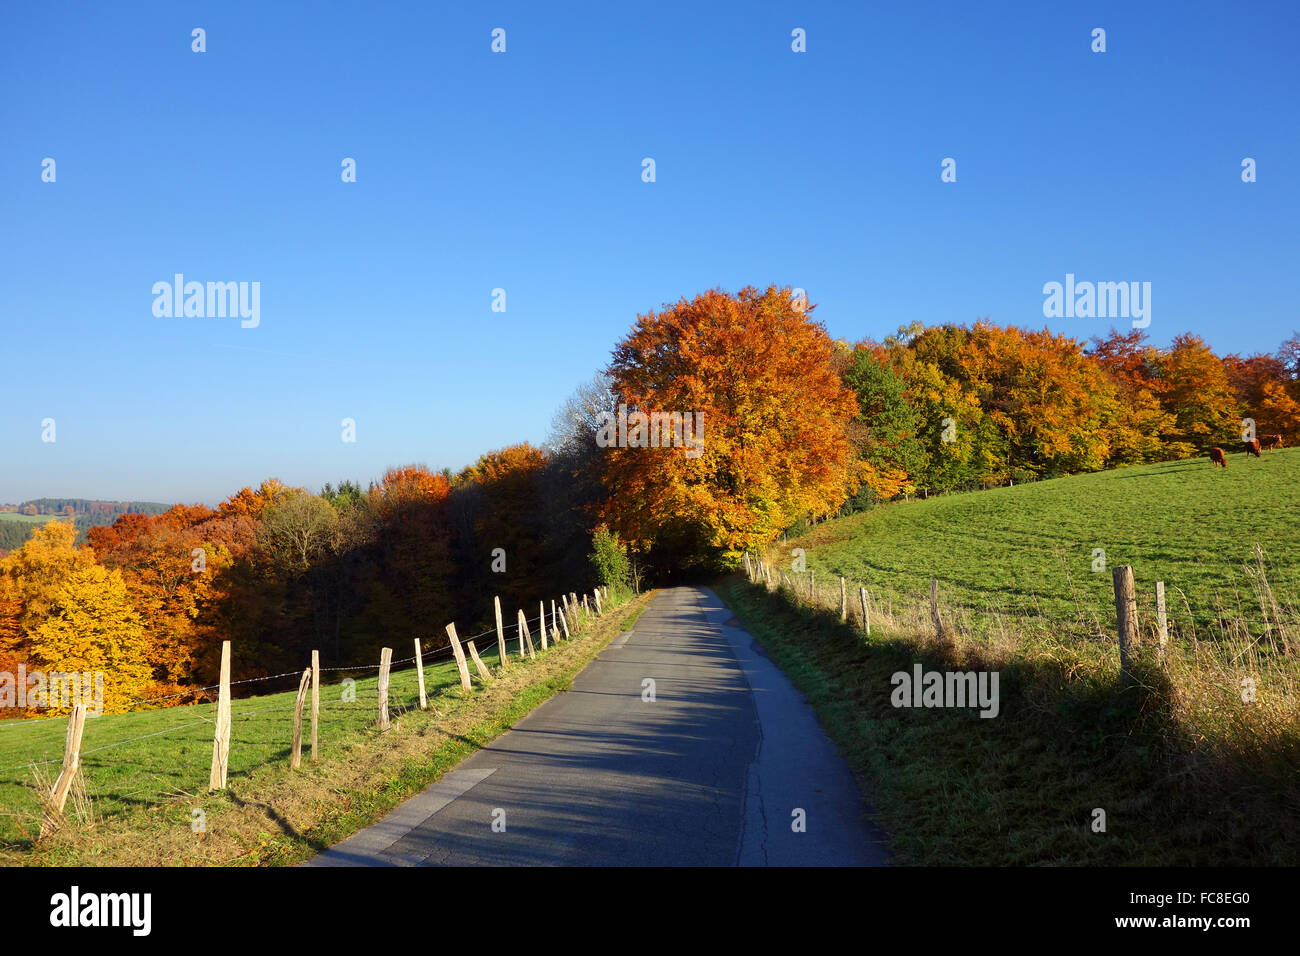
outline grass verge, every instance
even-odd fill
[[[1147,656],[1136,661],[1136,684],[1121,684],[1109,663],[1028,646],[1009,652],[976,641],[949,646],[907,633],[874,633],[870,640],[832,611],[808,607],[790,595],[729,578],[715,590],[807,698],[855,771],[870,780],[869,792],[899,862],[923,865],[1296,865],[1300,860],[1300,742],[1297,727],[1228,751],[1206,746],[1180,722],[1176,691],[1161,665]],[[891,705],[892,675],[920,663],[925,670],[999,670],[1000,714],[991,720],[965,708],[897,708]],[[1097,809],[1105,813],[1105,832],[1094,831]]]

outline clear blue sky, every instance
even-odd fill
[[[545,438],[554,408],[596,370],[639,313],[714,286],[776,283],[804,287],[834,337],[881,337],[906,322],[993,321],[1042,328],[1043,283],[1064,278],[1151,281],[1153,341],[1194,330],[1220,351],[1271,351],[1298,326],[1300,5],[1294,3],[738,4],[477,4],[9,3],[0,19],[0,324],[6,386],[0,414],[0,502],[45,495],[214,502],[269,475],[311,487],[415,461],[457,469],[493,447]],[[261,282],[261,325],[243,330],[236,319],[153,317],[151,286],[179,271],[191,280]],[[1083,339],[1106,331],[1109,319],[1056,319],[1052,327]],[[957,183],[940,183],[942,158],[957,159]],[[1240,161],[1257,159],[1258,183],[1241,183]],[[507,29],[507,53],[490,52],[492,28]],[[1107,53],[1090,52],[1092,28],[1107,29]],[[357,159],[357,183],[340,182],[342,158]],[[191,28],[207,30],[207,53],[191,53]],[[790,51],[792,28],[807,30],[807,53]],[[641,182],[641,158],[657,160],[657,182]],[[494,287],[507,289],[507,313],[490,311]],[[340,441],[342,418],[357,420],[357,442]],[[57,182],[41,182],[43,158],[56,159]],[[57,442],[41,442],[43,418],[56,419]]]

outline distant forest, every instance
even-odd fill
[[[111,501],[74,498],[40,498],[22,502],[16,506],[0,506],[0,554],[20,548],[43,522],[28,520],[12,520],[16,516],[27,518],[42,516],[59,517],[71,516],[78,533],[78,544],[86,543],[87,533],[90,527],[112,525],[121,514],[160,515],[172,506],[165,503],[141,501]]]

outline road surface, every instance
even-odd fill
[[[571,865],[882,865],[888,862],[878,834],[862,818],[866,809],[849,769],[820,728],[811,708],[710,589],[680,586],[658,593],[630,632],[622,634],[577,676],[570,691],[557,695],[386,818],[315,857],[307,866]]]

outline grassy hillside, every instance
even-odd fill
[[[769,550],[773,588],[732,579],[719,592],[815,706],[823,724],[865,779],[899,861],[936,865],[1295,865],[1300,863],[1300,615],[1296,602],[1300,546],[1300,451],[1288,450],[1256,460],[1233,454],[1227,473],[1202,460],[1149,466],[883,507],[871,513],[830,522]],[[891,699],[894,675],[920,664],[925,671],[986,671],[1000,674],[1000,712],[991,720],[965,707],[898,708]],[[1141,632],[1130,682],[1120,678],[1111,573],[1092,572],[1093,548],[1105,548],[1108,566],[1129,562],[1136,568]],[[1163,656],[1154,645],[1153,581],[1165,580],[1170,598],[1171,638]],[[928,595],[930,579],[939,579],[944,638],[935,634]],[[855,589],[871,589],[872,633],[865,635]],[[851,582],[850,619],[839,621],[840,574]],[[805,548],[810,574],[791,571],[792,548]],[[1105,830],[1093,829],[1098,810],[1105,812]],[[1257,543],[1266,555],[1262,574],[1254,552]],[[1247,700],[1242,684],[1248,679],[1257,692]]]
[[[11,522],[19,524],[38,525],[43,525],[52,520],[68,521],[73,519],[69,516],[55,515],[28,515],[18,512],[8,511],[0,513],[0,521]]]
[[[884,506],[868,513],[824,524],[772,554],[773,563],[790,568],[789,548],[806,548],[809,568],[829,583],[840,574],[886,599],[928,594],[930,580],[938,578],[945,603],[979,611],[1029,615],[1094,632],[1110,633],[1114,617],[1111,573],[1093,571],[1094,549],[1104,549],[1106,565],[1131,564],[1147,603],[1154,580],[1166,581],[1174,627],[1203,638],[1223,620],[1260,615],[1252,571],[1255,544],[1264,550],[1268,580],[1278,598],[1292,604],[1300,590],[1300,449],[1284,449],[1256,459],[1231,454],[1227,471],[1211,467],[1206,459],[1158,464]]]

